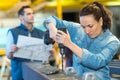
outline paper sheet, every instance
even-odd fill
[[[52,47],[52,45],[45,45],[43,41],[43,39],[41,39],[30,37],[20,35],[19,37],[18,35],[18,39],[17,46],[19,47],[18,51],[14,54],[14,57],[25,58],[26,59],[37,60],[44,61],[48,62],[48,58],[50,55],[49,51]]]

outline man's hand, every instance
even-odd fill
[[[9,59],[13,58],[14,53],[19,49],[16,45],[12,45],[11,48],[10,55],[9,53],[8,58],[11,58]]]
[[[18,49],[19,48],[15,45],[12,45],[11,50],[12,53],[16,52]]]

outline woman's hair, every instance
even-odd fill
[[[105,30],[106,29],[110,29],[111,27],[112,21],[112,17],[111,19],[112,14],[111,11],[104,7],[101,3],[97,2],[92,2],[94,3],[89,4],[82,8],[82,10],[80,12],[80,17],[83,16],[89,15],[93,15],[96,21],[100,21],[99,20],[102,16],[103,22],[102,29]]]

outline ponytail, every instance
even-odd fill
[[[111,12],[100,3],[98,2],[94,2],[90,4],[89,4],[82,8],[81,13],[80,11],[80,16],[91,15],[93,15],[96,21],[100,21],[99,20],[102,16],[103,22],[102,29],[105,30],[106,29],[110,29],[111,27],[112,20],[111,16]]]

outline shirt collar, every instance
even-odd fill
[[[27,31],[29,31],[24,24],[21,24],[21,28]],[[32,31],[31,32],[35,29],[32,27]]]
[[[109,33],[109,29],[105,29],[107,30],[103,30],[105,31],[100,35],[97,37],[95,37],[99,40],[103,40],[105,37],[106,39],[106,37]]]

